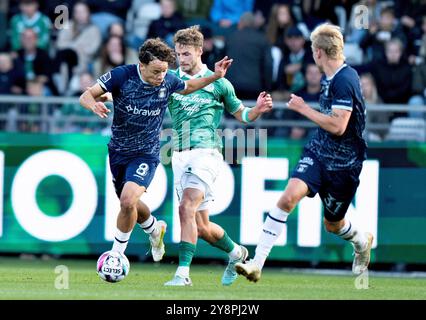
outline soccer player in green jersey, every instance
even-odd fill
[[[173,279],[165,283],[166,286],[181,286],[192,285],[189,275],[190,265],[196,249],[197,236],[229,254],[229,262],[222,278],[222,285],[231,285],[237,277],[235,269],[235,263],[244,261],[247,257],[248,253],[246,248],[233,242],[222,227],[209,221],[208,205],[213,199],[212,186],[218,175],[223,159],[221,152],[222,142],[216,131],[220,123],[221,117],[225,109],[241,122],[247,123],[255,120],[262,114],[271,110],[272,102],[270,95],[265,92],[260,93],[255,108],[246,108],[236,96],[232,85],[227,79],[223,78],[187,96],[175,93],[171,95],[169,102],[169,109],[172,117],[173,127],[175,133],[173,138],[174,150],[172,160],[172,164],[174,176],[174,185],[180,202],[179,213],[181,228],[181,241],[179,247],[179,265]],[[184,80],[192,79],[207,76],[213,73],[203,64],[201,58],[204,37],[197,26],[179,30],[174,37],[175,48],[180,68],[174,71],[177,76]]]

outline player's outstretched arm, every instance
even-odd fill
[[[213,82],[225,76],[228,69],[232,63],[233,59],[229,59],[226,55],[223,59],[215,63],[215,71],[214,75],[206,77],[188,80],[184,82],[186,82],[186,87],[184,91],[177,92],[184,95],[189,94],[204,87]]]
[[[238,111],[233,114],[236,119],[242,122],[246,123],[254,121],[261,115],[271,111],[273,106],[272,96],[264,91],[259,94],[255,107],[249,108],[242,106]]]
[[[290,109],[295,111],[301,114],[317,124],[323,129],[337,136],[343,135],[346,130],[351,115],[351,111],[341,109],[337,109],[333,108],[331,114],[329,115],[324,114],[310,107],[301,97],[291,94],[291,98],[287,105]]]
[[[95,85],[89,88],[81,95],[79,100],[81,105],[87,109],[90,110],[96,114],[101,118],[107,118],[108,114],[110,111],[105,105],[103,101],[96,101],[101,98],[102,100],[101,96],[103,96],[105,92],[99,84],[95,84]]]

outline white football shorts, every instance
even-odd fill
[[[203,210],[208,209],[209,203],[210,201],[214,201],[213,185],[220,172],[221,164],[223,160],[223,156],[217,149],[199,148],[181,151],[179,152],[174,150],[172,158],[172,166],[174,177],[174,185],[179,201],[182,197],[184,189],[189,188],[194,188],[200,190],[204,195],[204,199],[198,210]]]

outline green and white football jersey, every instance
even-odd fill
[[[232,85],[227,79],[221,78],[209,85],[188,95],[183,95],[176,93],[172,94],[169,101],[169,110],[172,118],[173,126],[173,140],[174,148],[179,150],[191,147],[204,148],[221,148],[222,144],[221,139],[216,131],[221,122],[221,118],[225,109],[232,114],[238,110],[242,102],[236,97],[234,89]],[[201,77],[205,77],[214,74],[204,64],[199,73],[193,76],[184,73],[180,68],[171,72],[184,80],[188,80]]]

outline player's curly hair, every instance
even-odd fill
[[[174,43],[186,46],[202,47],[203,46],[204,38],[199,25],[196,25],[177,31],[174,37]]]
[[[152,61],[156,59],[161,60],[159,61],[167,62],[171,65],[175,64],[176,58],[174,51],[162,40],[159,37],[154,39],[149,39],[145,41],[139,49],[139,61],[144,64],[148,64]]]
[[[331,59],[345,59],[344,54],[343,56],[344,41],[342,33],[339,27],[328,23],[324,23],[316,27],[312,32],[310,37],[312,44],[313,48],[323,49],[326,55]]]

